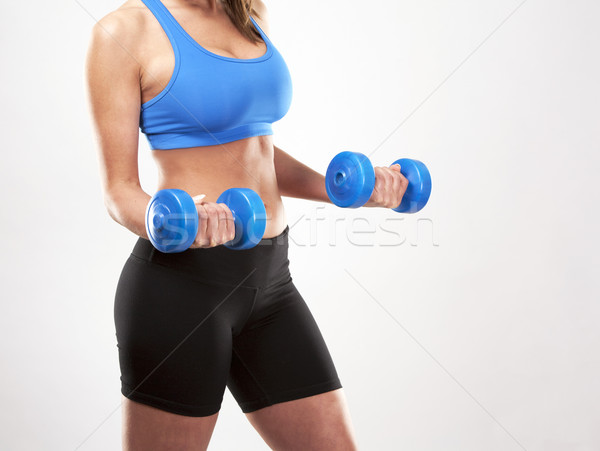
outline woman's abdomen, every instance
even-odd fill
[[[206,194],[204,200],[208,202],[216,202],[221,193],[227,189],[237,187],[250,188],[257,192],[265,205],[267,216],[267,223],[264,238],[270,238],[279,235],[285,228],[287,221],[278,187],[273,160],[273,147],[271,135],[253,137],[218,145],[185,149],[163,150],[153,150],[153,156],[159,168],[159,178],[158,189],[182,189],[192,196]]]

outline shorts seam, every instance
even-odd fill
[[[254,312],[254,310],[259,293],[261,289],[259,288],[255,288],[255,292],[253,298],[251,307],[245,319],[239,324],[241,324],[240,329],[237,335],[235,336],[239,336],[244,330],[249,320]],[[232,345],[232,349],[235,353],[235,350],[233,344]],[[241,357],[240,360],[241,362]]]
[[[302,303],[306,304],[305,300],[300,296],[300,300],[297,298],[292,302],[283,305],[279,307],[275,312],[272,312],[268,315],[271,316],[276,314],[279,315],[283,311],[289,308],[296,307],[298,306],[298,303]],[[248,325],[247,322],[250,316],[246,320],[246,322],[243,327],[238,336],[240,336],[244,334],[265,326],[261,322],[261,320],[255,320],[252,324]],[[266,317],[261,318],[264,320]]]
[[[235,345],[232,345],[232,349],[235,355],[236,355],[240,362],[252,379],[256,384],[259,389],[263,394],[263,397],[268,397],[267,393],[261,385],[256,378],[253,373],[243,360],[240,355],[235,348]]]
[[[181,415],[192,416],[209,416],[219,411],[222,403],[214,404],[207,404],[197,405],[185,404],[141,392],[138,390],[132,390],[130,386],[123,383],[122,386],[121,393],[127,398],[133,401],[139,402],[162,410]]]
[[[182,275],[200,283],[211,286],[234,288],[234,287],[255,289],[260,287],[235,283],[229,283],[206,279],[195,274],[186,267],[177,268],[157,262],[147,260],[131,253],[129,257],[149,266],[157,266],[177,275]]]
[[[319,383],[310,385],[268,394],[263,390],[264,396],[247,401],[238,402],[244,413],[248,413],[280,403],[290,401],[324,393],[342,388],[339,377]]]
[[[264,290],[282,287],[290,283],[290,282],[293,283],[293,280],[288,268],[288,278],[284,281],[279,281],[263,287],[258,287]],[[288,262],[289,264],[289,259]]]

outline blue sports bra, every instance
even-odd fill
[[[220,144],[253,136],[272,135],[272,123],[283,118],[289,109],[292,98],[292,84],[289,71],[283,58],[254,20],[250,18],[266,44],[266,52],[260,58],[240,59],[218,55],[203,48],[184,30],[160,0],[142,0],[159,22],[169,39],[174,52],[175,66],[169,82],[159,94],[141,105],[140,120],[140,129],[146,136],[152,150],[196,147]]]

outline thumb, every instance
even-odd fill
[[[396,163],[392,165],[391,164],[390,168],[397,171],[397,172],[401,172],[401,168],[400,164]]]
[[[202,199],[203,199],[207,196],[205,194],[201,194],[193,197],[192,198],[195,204],[201,203]]]

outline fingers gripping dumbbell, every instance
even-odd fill
[[[328,167],[326,174],[326,190],[331,201],[337,206],[351,208],[357,208],[363,205],[371,198],[375,185],[375,171],[367,156],[361,153],[344,151],[334,157]],[[393,164],[400,164],[401,172],[408,180],[408,187],[399,206],[392,210],[403,213],[414,213],[419,211],[427,204],[431,191],[431,177],[427,168],[421,161],[410,159],[398,159]]]
[[[157,192],[150,201],[146,210],[146,229],[149,239],[156,249],[165,253],[174,253],[184,251],[190,247],[194,241],[198,232],[198,212],[193,199],[187,192],[179,189],[165,189]],[[223,192],[216,202],[226,204],[233,214],[235,226],[235,238],[223,245],[231,249],[248,249],[256,246],[263,236],[266,228],[266,212],[265,207],[259,195],[254,191],[248,188],[232,188]]]

